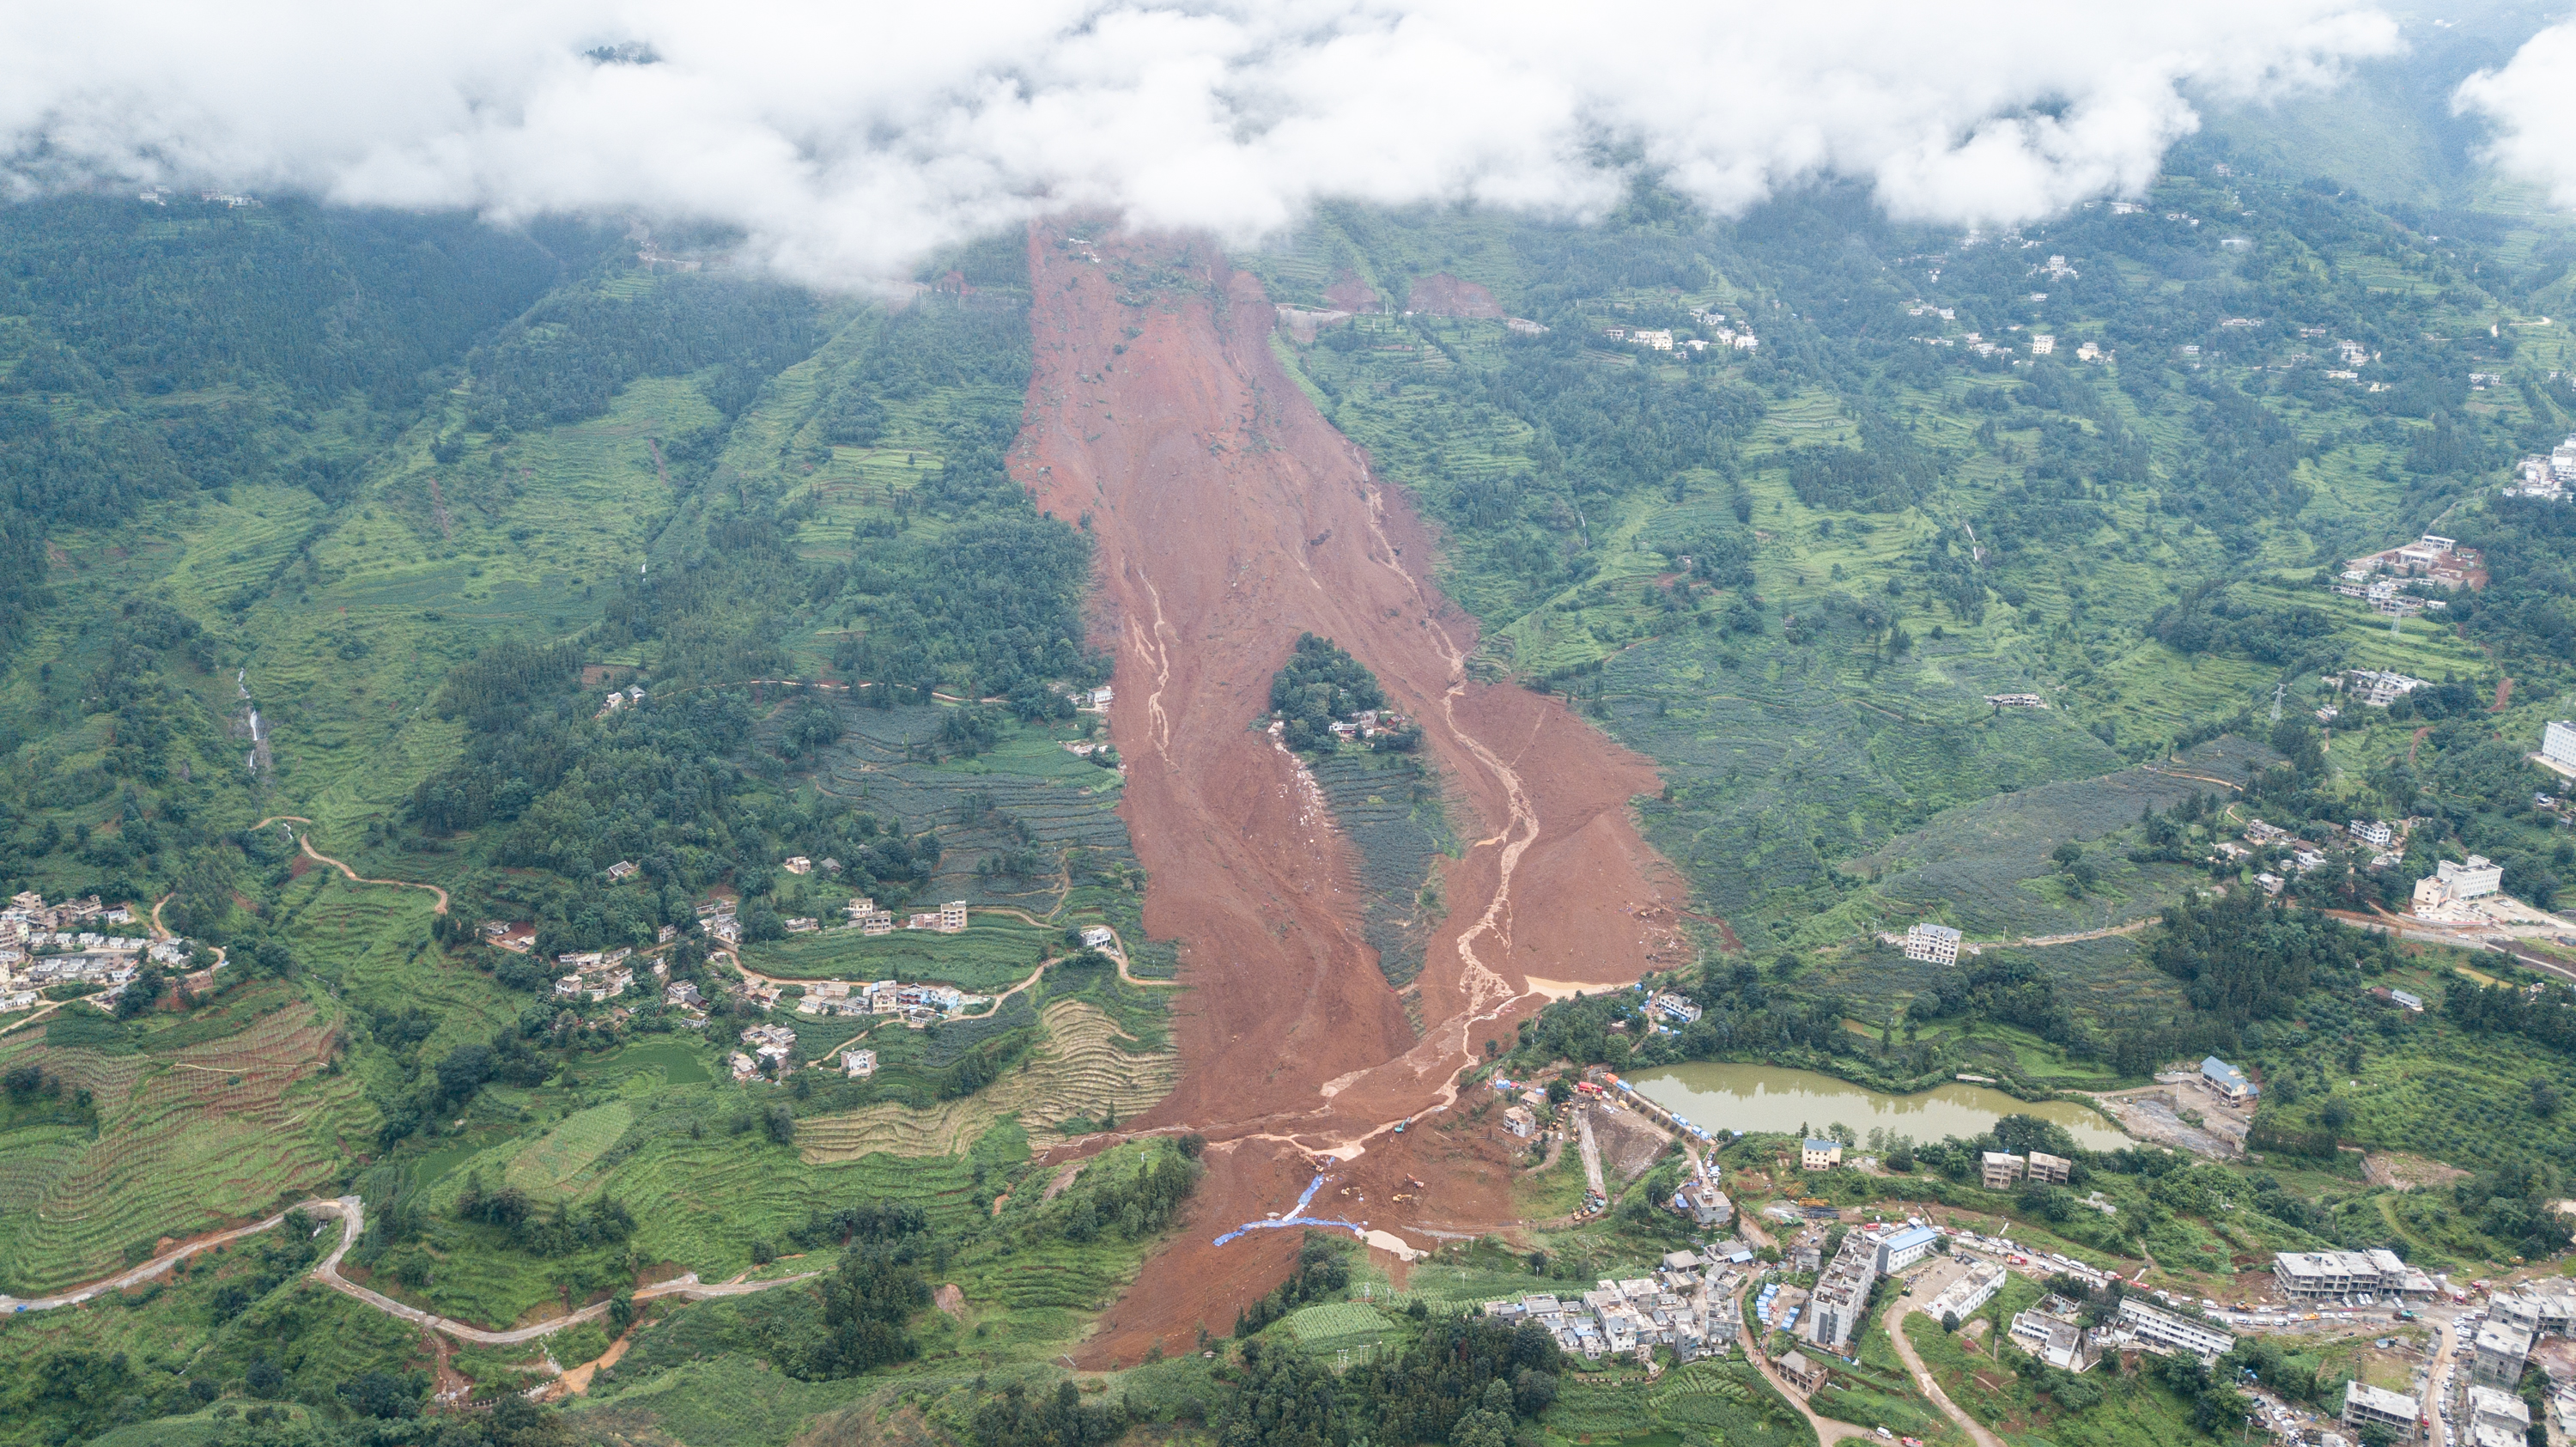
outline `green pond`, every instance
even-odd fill
[[[1838,1122],[1865,1138],[1874,1127],[1929,1143],[1948,1136],[1972,1137],[1987,1131],[2000,1116],[2018,1113],[2042,1118],[2064,1127],[2079,1145],[2108,1151],[2131,1142],[2099,1113],[2070,1101],[2026,1102],[1993,1088],[1962,1082],[1911,1095],[1889,1095],[1816,1072],[1742,1063],[1692,1062],[1623,1076],[1638,1093],[1702,1129],[1762,1133],[1822,1132]]]

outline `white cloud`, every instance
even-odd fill
[[[2479,71],[2461,84],[2453,96],[2455,111],[2482,113],[2496,131],[2485,156],[2505,172],[2548,189],[2554,205],[2576,206],[2576,20],[2539,31],[2502,69]]]
[[[1966,7],[1842,0],[1785,5],[1734,0],[1270,0],[985,0],[963,4],[677,3],[673,0],[467,0],[403,9],[243,0],[232,5],[13,5],[0,19],[0,142],[23,189],[84,173],[311,190],[350,202],[471,207],[501,218],[565,209],[686,215],[741,226],[759,257],[803,278],[851,283],[894,273],[929,246],[1055,206],[1113,206],[1140,224],[1207,227],[1239,240],[1278,230],[1318,197],[1478,201],[1582,214],[1616,197],[1621,181],[1598,157],[1636,154],[1715,209],[1740,210],[1786,182],[1827,173],[1870,178],[1892,212],[1936,220],[2014,222],[2148,184],[2165,149],[2198,123],[2184,93],[2270,94],[2331,81],[2342,61],[2395,48],[2390,20],[2341,0],[2180,0],[2113,6],[1994,0]],[[650,45],[659,63],[595,65],[582,52],[618,42]]]

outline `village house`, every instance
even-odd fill
[[[1535,1134],[1537,1127],[1536,1117],[1527,1106],[1516,1104],[1505,1109],[1502,1118],[1506,1131],[1515,1137],[1526,1139]]]
[[[790,873],[802,876],[812,873],[813,861],[808,857],[799,855],[790,857],[784,860],[781,867]]]
[[[2204,1058],[2199,1070],[2202,1080],[2231,1104],[2250,1105],[2259,1094],[2259,1086],[2234,1066],[2213,1056]]]
[[[862,1079],[872,1077],[877,1068],[877,1055],[873,1050],[864,1048],[851,1048],[843,1051],[841,1057],[847,1078]]]
[[[1674,1199],[1674,1208],[1690,1215],[1694,1224],[1702,1228],[1722,1227],[1732,1220],[1734,1213],[1733,1203],[1713,1180],[1706,1177],[1695,1177],[1681,1186]]]
[[[699,1009],[704,1004],[701,993],[694,982],[682,981],[668,985],[664,992],[665,1003],[671,1006],[691,1010]]]
[[[640,866],[630,860],[620,860],[609,867],[605,872],[608,879],[614,883],[634,876],[640,873]]]
[[[2425,681],[2395,672],[2351,668],[2342,674],[2342,686],[2347,695],[2370,707],[2386,708],[2396,700],[2417,688],[2425,686]]]
[[[2006,1190],[2023,1177],[2028,1163],[2023,1156],[2006,1152],[1986,1151],[1981,1154],[1980,1165],[1981,1184],[1988,1190]]]
[[[748,1028],[741,1032],[740,1040],[763,1062],[774,1062],[774,1069],[785,1070],[791,1061],[796,1044],[796,1032],[785,1026],[763,1025]]]
[[[2089,1336],[2077,1318],[2077,1305],[2051,1293],[2038,1307],[2016,1314],[2009,1326],[2009,1337],[2023,1350],[2056,1369],[2080,1373],[2089,1370],[2096,1360]]]
[[[1801,1144],[1801,1169],[1809,1171],[1835,1169],[1841,1164],[1842,1147],[1839,1142],[1827,1139],[1807,1138]]]
[[[1094,926],[1084,930],[1080,936],[1082,944],[1085,948],[1114,954],[1118,952],[1115,932],[1107,926]]]
[[[960,900],[943,903],[937,911],[917,913],[910,916],[905,925],[906,930],[920,930],[941,933],[958,933],[968,929],[967,902]]]

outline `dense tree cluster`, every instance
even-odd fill
[[[1328,751],[1336,745],[1329,725],[1386,705],[1383,692],[1373,673],[1330,639],[1306,632],[1299,637],[1288,659],[1274,676],[1270,696],[1271,708],[1284,720],[1286,745],[1301,751]]]

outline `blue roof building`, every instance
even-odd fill
[[[2253,1099],[2259,1094],[2259,1086],[2247,1077],[2236,1067],[2213,1056],[2204,1059],[2200,1068],[2201,1077],[2230,1101],[2245,1101]]]
[[[1881,1241],[1878,1248],[1878,1270],[1882,1275],[1898,1271],[1938,1250],[1939,1234],[1927,1227],[1915,1226],[1891,1234]]]

